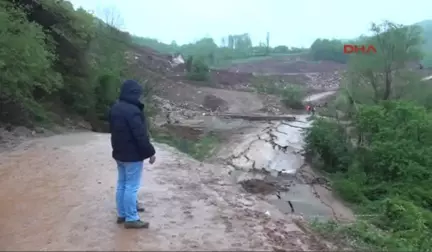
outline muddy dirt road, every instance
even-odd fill
[[[291,250],[325,249],[311,236],[303,232],[272,205],[249,194],[240,192],[238,186],[230,182],[224,167],[199,163],[165,145],[157,145],[158,160],[154,166],[146,165],[143,177],[143,187],[139,196],[147,210],[141,218],[151,222],[150,230],[126,230],[115,223],[116,216],[114,199],[116,176],[116,168],[110,156],[109,134],[77,133],[33,140],[22,144],[12,151],[0,153],[0,197],[2,204],[0,211],[0,250],[234,250],[271,250],[276,247]],[[271,219],[265,215],[265,211],[271,212]]]

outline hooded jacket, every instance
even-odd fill
[[[144,105],[139,100],[143,92],[142,87],[135,81],[131,80],[127,80],[122,84],[120,95],[118,100],[111,108],[109,112],[109,121],[111,137],[112,152],[112,156],[115,160],[125,162],[136,162],[141,161],[155,155],[155,150],[149,139],[148,131],[145,117],[143,113]]]

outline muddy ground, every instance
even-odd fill
[[[252,87],[251,84],[256,76],[272,76],[274,81],[285,83],[303,85],[310,89],[317,91],[334,90],[338,88],[340,79],[340,73],[346,68],[343,64],[327,61],[311,61],[304,57],[297,57],[289,56],[283,57],[279,56],[271,59],[259,60],[234,64],[224,69],[212,69],[209,74],[210,78],[206,83],[190,81],[186,76],[186,70],[184,65],[173,66],[170,62],[171,56],[162,54],[148,48],[138,47],[133,47],[127,55],[130,67],[134,74],[144,80],[148,80],[158,88],[161,92],[163,97],[167,98],[172,96],[171,88],[177,89],[180,87],[186,90],[190,90],[190,86],[206,86],[234,90],[250,91]]]
[[[340,73],[345,70],[345,65],[339,63],[328,61],[310,61],[303,57],[297,57],[289,56],[283,57],[279,56],[279,57],[263,60],[246,62],[239,64],[234,64],[229,67],[229,71],[241,74],[251,73],[255,76],[275,76],[282,82],[298,84],[301,84],[313,89],[322,91],[327,90],[334,90],[338,89],[341,77]]]
[[[256,250],[267,251],[276,249],[297,250],[316,250],[327,249],[324,245],[303,231],[273,205],[246,192],[241,192],[240,186],[232,183],[226,173],[224,167],[197,162],[167,146],[157,144],[157,161],[155,165],[146,164],[143,179],[143,186],[139,197],[147,209],[141,218],[151,222],[150,230],[125,230],[115,223],[115,203],[113,199],[116,176],[116,168],[110,156],[109,134],[81,133],[80,134],[62,135],[34,140],[20,145],[16,150],[2,153],[0,160],[0,184],[5,190],[0,191],[2,206],[0,210],[0,250],[233,250]],[[271,213],[270,218],[265,214],[266,210]]]
[[[307,57],[299,57],[287,55],[288,56],[279,56],[271,58],[260,60],[252,60],[248,62],[244,62],[237,64],[232,64],[229,68],[229,70],[234,71],[245,73],[250,73],[252,72],[266,74],[275,74],[273,75],[282,74],[297,73],[320,72],[332,72],[336,70],[341,70],[345,69],[345,64],[338,63],[331,61],[312,61],[307,59]]]
[[[217,132],[224,141],[212,157],[201,163],[166,145],[156,144],[157,160],[155,165],[146,164],[139,198],[147,210],[141,218],[150,221],[150,230],[126,230],[115,224],[116,213],[114,197],[117,168],[112,160],[108,134],[81,132],[92,127],[84,123],[66,128],[77,133],[65,134],[65,128],[53,131],[42,129],[9,129],[0,131],[0,181],[2,206],[0,210],[0,250],[244,250],[271,251],[298,250],[329,250],[335,248],[305,229],[304,218],[351,219],[350,211],[334,197],[325,182],[303,163],[299,126],[307,126],[306,115],[301,115],[289,122],[274,117],[293,113],[281,105],[278,97],[247,92],[254,71],[242,74],[227,70],[212,71],[212,81],[220,88],[203,87],[184,79],[184,68],[170,65],[169,57],[148,49],[136,48],[129,53],[128,58],[138,73],[157,85],[158,91],[151,102],[159,109],[154,121],[156,126],[195,139],[203,133]],[[335,89],[335,72],[310,69],[297,75],[285,72],[274,76],[282,81],[294,78],[319,90]],[[255,120],[232,119],[239,116],[247,116]]]
[[[26,141],[13,149],[0,154],[0,198],[3,202],[0,211],[0,250],[234,250],[282,251],[287,250],[330,250],[329,245],[301,227],[302,219],[315,213],[332,217],[330,213],[323,212],[323,205],[333,201],[331,190],[327,192],[328,201],[318,202],[324,197],[307,194],[315,189],[314,178],[301,184],[297,179],[270,176],[244,170],[225,164],[226,157],[220,153],[207,162],[198,162],[168,146],[157,143],[157,162],[153,166],[146,164],[142,182],[143,186],[139,198],[147,210],[141,218],[151,222],[150,230],[126,230],[115,224],[116,215],[114,198],[116,169],[110,154],[109,134],[76,133],[42,138]],[[228,142],[225,151],[233,147],[245,146],[246,132],[255,132],[268,122],[251,122],[240,120],[221,119],[216,115],[207,118],[207,128],[218,129],[223,132],[231,132],[232,140],[236,139],[241,142]],[[260,99],[249,99],[245,98],[245,102],[229,101],[228,110],[241,114],[258,112],[264,104]],[[274,159],[273,152],[258,154],[254,157],[265,161]],[[267,185],[254,191],[249,188],[261,185]],[[294,205],[294,213],[287,205],[288,201]],[[248,92],[242,95],[256,95]],[[206,121],[195,118],[198,122]],[[335,209],[332,204],[328,209]]]

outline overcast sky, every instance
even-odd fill
[[[121,29],[139,36],[155,38],[168,44],[173,40],[180,44],[191,42],[206,36],[214,37],[216,43],[220,43],[221,38],[230,34],[236,34],[249,33],[254,43],[265,41],[266,33],[270,31],[270,42],[271,46],[280,45],[307,47],[317,38],[352,38],[362,34],[367,34],[371,22],[379,22],[386,19],[401,24],[410,24],[427,19],[432,19],[432,1],[422,0],[399,1],[391,0],[357,0],[353,1],[341,0],[211,0],[71,0],[75,7],[81,6],[85,9],[93,12],[103,19],[105,9],[112,10],[122,17],[122,24]]]

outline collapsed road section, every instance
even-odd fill
[[[309,115],[296,115],[294,120],[288,121],[262,122],[260,127],[244,134],[241,140],[228,146],[234,146],[230,151],[230,155],[225,156],[226,163],[231,167],[230,173],[234,181],[241,184],[245,190],[251,193],[260,194],[279,208],[283,213],[300,215],[309,219],[317,219],[326,220],[330,219],[345,220],[353,220],[352,211],[334,197],[326,179],[318,175],[305,163],[303,145],[303,130],[311,126]]]
[[[260,132],[247,134],[243,142],[235,147],[232,154],[229,158],[229,164],[238,169],[247,171],[252,170],[263,170],[272,173],[276,172],[281,173],[294,174],[304,163],[304,159],[302,155],[303,147],[302,130],[310,125],[305,114],[297,117],[296,121],[289,122],[285,121],[279,122],[273,122],[265,124]]]

